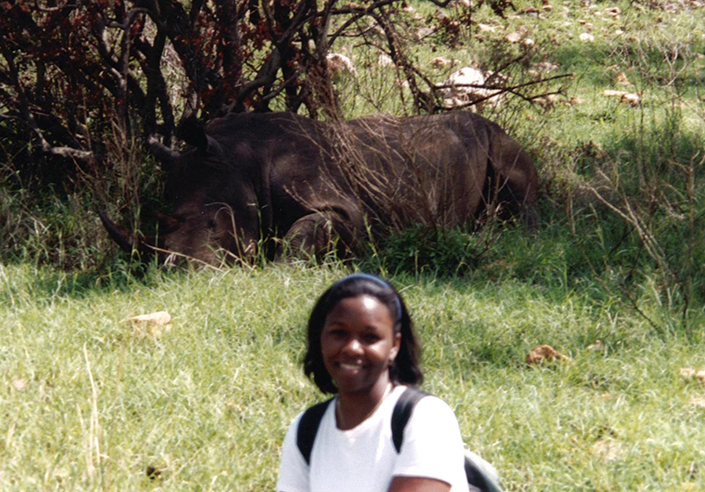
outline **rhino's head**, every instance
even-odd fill
[[[185,258],[199,263],[218,264],[224,259],[247,258],[253,255],[260,236],[260,221],[259,210],[253,177],[243,173],[238,165],[238,156],[231,154],[237,146],[229,145],[227,153],[219,141],[205,133],[201,127],[191,126],[187,130],[181,129],[181,138],[191,146],[180,154],[169,149],[154,140],[150,140],[150,150],[160,160],[167,175],[165,190],[165,198],[172,211],[168,214],[159,214],[158,236],[137,238],[116,226],[105,214],[100,213],[101,219],[111,238],[123,249],[130,252],[137,248],[144,258],[156,253],[167,262],[177,258]]]

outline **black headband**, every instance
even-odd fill
[[[394,300],[397,311],[397,322],[401,322],[402,316],[402,308],[400,299],[393,286],[385,280],[375,275],[366,273],[353,273],[336,282],[330,289],[331,294],[343,285],[355,280],[366,280],[386,289],[390,289],[394,295]]]

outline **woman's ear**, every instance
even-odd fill
[[[400,348],[401,342],[401,333],[396,333],[394,339],[393,345],[390,350],[389,359],[390,366],[393,364],[395,359],[398,354]]]

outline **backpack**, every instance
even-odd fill
[[[470,491],[487,492],[503,492],[498,483],[497,474],[493,466],[477,455],[469,451],[465,451],[465,471]],[[297,446],[307,464],[310,464],[310,458],[317,431],[325,411],[334,398],[332,398],[311,407],[304,412],[299,422],[297,430]],[[420,400],[430,394],[417,388],[408,387],[400,397],[394,408],[391,421],[393,442],[397,453],[399,453],[403,442],[403,433],[415,406]]]

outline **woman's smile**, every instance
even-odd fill
[[[361,372],[366,370],[366,366],[361,362],[357,363],[343,362],[337,362],[338,374],[340,379],[346,378],[345,379],[358,377],[361,373]]]

